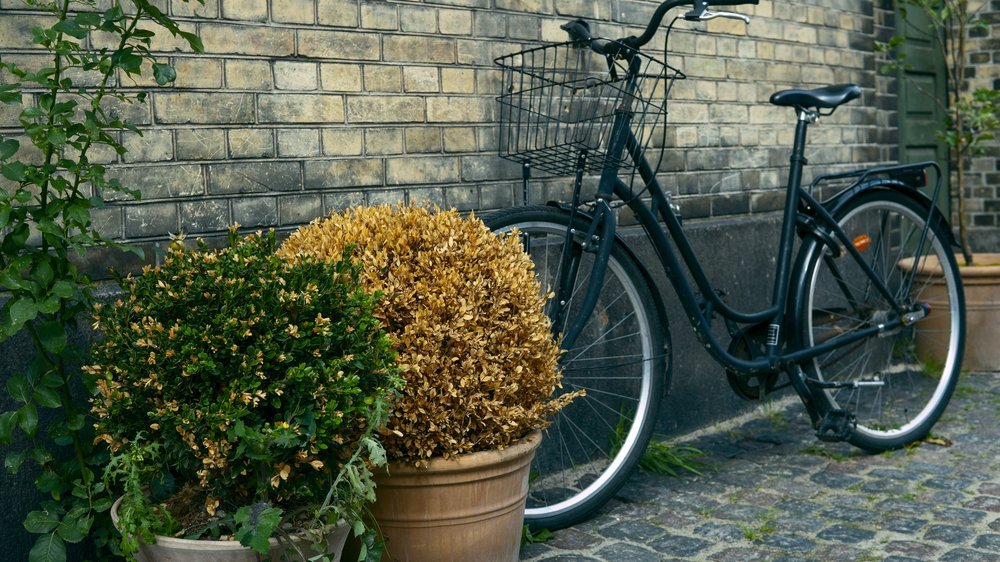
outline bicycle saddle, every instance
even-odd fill
[[[780,106],[811,108],[833,109],[847,102],[860,97],[861,93],[860,86],[853,84],[843,84],[841,85],[833,85],[811,90],[793,89],[776,92],[770,98],[770,103]]]

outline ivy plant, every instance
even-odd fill
[[[36,486],[46,499],[24,521],[25,530],[38,535],[28,560],[58,561],[67,558],[67,543],[78,543],[89,537],[99,551],[113,543],[108,512],[113,500],[99,474],[107,455],[102,445],[95,445],[86,400],[79,400],[80,393],[95,391],[81,377],[77,358],[83,354],[70,343],[79,319],[90,312],[92,280],[77,267],[77,259],[95,246],[128,247],[103,237],[92,222],[92,210],[103,206],[109,193],[139,194],[109,177],[104,163],[110,151],[119,155],[125,152],[120,136],[127,131],[140,133],[134,125],[116,116],[115,107],[145,101],[146,94],[138,88],[125,88],[150,71],[159,86],[172,82],[177,73],[150,50],[156,29],[183,38],[196,53],[204,49],[197,36],[185,30],[148,0],[113,1],[81,0],[24,0],[29,9],[48,12],[47,25],[32,30],[32,44],[48,58],[40,69],[0,59],[0,102],[17,107],[20,127],[0,134],[0,342],[25,332],[36,352],[25,371],[9,375],[5,387],[16,408],[0,413],[0,444],[6,445],[5,468],[12,473],[37,464]]]

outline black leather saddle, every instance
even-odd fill
[[[832,85],[810,90],[798,89],[793,89],[776,92],[770,98],[770,103],[779,106],[785,106],[807,108],[832,109],[861,96],[861,90],[859,86],[854,84],[844,84],[840,85]]]

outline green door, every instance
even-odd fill
[[[948,215],[950,209],[948,191],[948,152],[945,144],[937,139],[937,133],[944,123],[945,111],[937,100],[947,100],[946,86],[945,63],[933,36],[927,16],[918,8],[911,6],[904,17],[897,6],[896,18],[899,26],[898,33],[907,38],[900,49],[906,56],[907,68],[900,71],[898,83],[899,91],[898,105],[899,133],[899,160],[902,164],[931,160],[937,161],[944,169],[945,179],[936,204]]]

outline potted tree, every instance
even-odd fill
[[[199,251],[187,251],[178,243],[158,269],[147,268],[141,276],[120,280],[124,294],[111,306],[98,307],[95,326],[104,338],[93,347],[93,360],[84,370],[98,391],[92,405],[98,438],[108,443],[113,454],[104,474],[109,486],[120,485],[123,494],[112,511],[125,554],[143,560],[169,559],[256,560],[263,554],[278,559],[311,559],[318,554],[337,559],[348,530],[366,531],[360,521],[367,503],[374,499],[371,469],[386,461],[375,431],[384,423],[389,398],[400,386],[390,342],[372,313],[377,299],[358,287],[359,269],[345,258],[328,261],[304,259],[292,264],[275,256],[275,233],[240,238],[232,228],[228,247],[212,252],[201,242]]]
[[[552,393],[561,380],[556,368],[559,351],[551,336],[549,320],[542,312],[543,299],[532,271],[532,264],[514,236],[496,237],[477,218],[465,219],[454,211],[434,212],[424,207],[377,207],[354,209],[332,215],[292,234],[277,252],[293,261],[313,256],[335,260],[346,248],[361,264],[363,285],[386,296],[376,311],[394,342],[406,388],[395,404],[382,438],[391,461],[387,472],[377,476],[377,500],[372,509],[391,560],[517,560],[530,463],[546,418],[573,398],[573,393],[553,400]]]
[[[904,16],[907,10],[916,10],[926,17],[927,24],[926,34],[945,62],[945,99],[937,98],[930,92],[922,92],[942,108],[945,118],[938,135],[947,147],[952,168],[953,199],[957,205],[958,239],[965,263],[959,266],[965,291],[967,323],[964,367],[973,370],[994,370],[1000,368],[1000,348],[994,344],[1000,336],[1000,253],[974,253],[970,237],[970,210],[967,203],[969,192],[967,171],[974,159],[997,151],[996,132],[1000,127],[1000,90],[971,87],[968,45],[970,32],[987,26],[980,13],[986,3],[971,3],[967,0],[903,0]],[[929,302],[935,312],[924,321],[932,326],[922,332],[924,341],[918,336],[917,346],[933,357],[940,344],[931,340],[934,322],[945,321],[947,307],[942,288],[936,291],[939,297],[929,296]],[[895,71],[907,66],[905,54],[899,49],[906,40],[897,35],[879,49],[894,55],[883,71]],[[938,264],[932,263],[917,267],[920,281],[934,286]]]

